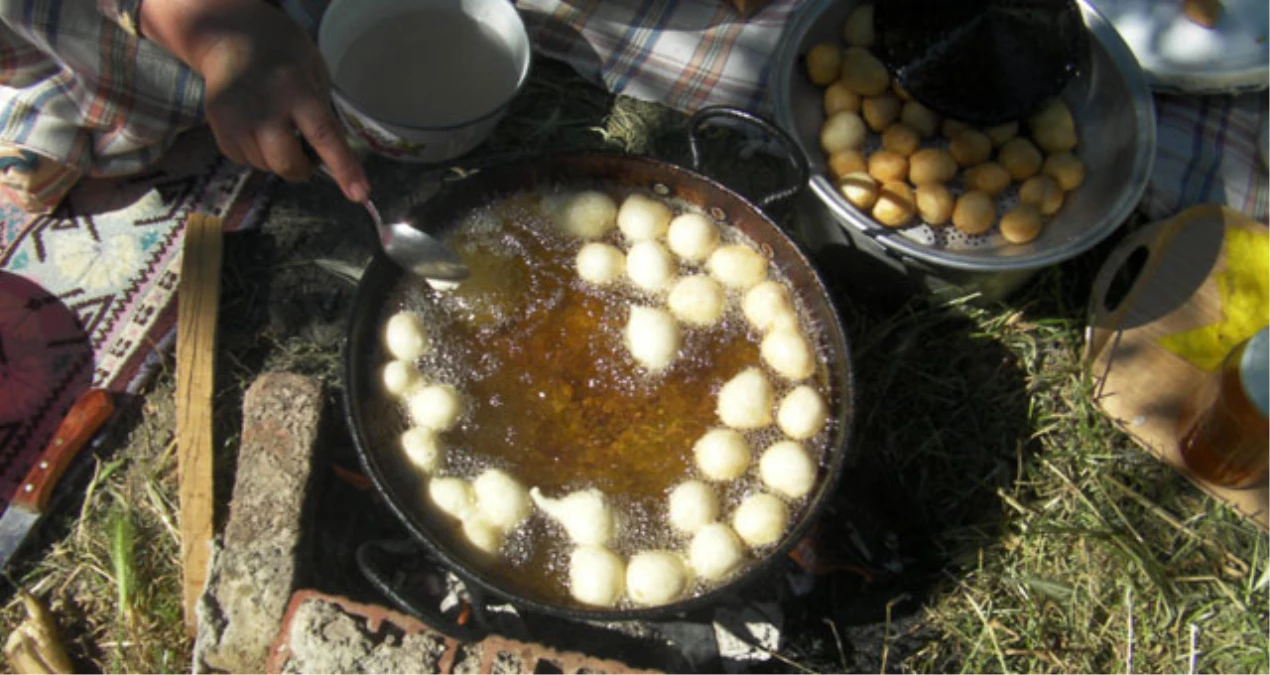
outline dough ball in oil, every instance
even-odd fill
[[[504,539],[505,531],[482,516],[477,514],[462,521],[461,530],[465,540],[480,553],[488,557],[495,557],[500,554]]]
[[[718,519],[719,513],[719,502],[717,496],[711,487],[702,481],[690,480],[679,484],[671,490],[668,499],[668,521],[672,529],[682,534],[693,534],[706,525]]]
[[[559,219],[565,231],[579,238],[590,239],[601,237],[616,226],[617,205],[613,198],[602,192],[589,190],[577,193],[566,199],[560,207]]]
[[[625,563],[617,554],[606,548],[598,546],[579,546],[571,553],[569,568],[569,590],[572,597],[583,604],[600,607],[612,607],[623,596],[625,577]]]
[[[433,474],[443,466],[445,458],[445,451],[436,431],[426,427],[413,427],[402,433],[400,440],[402,448],[410,463],[425,473]]]
[[[721,246],[714,251],[707,260],[707,269],[712,276],[726,287],[741,290],[745,290],[767,279],[767,259],[752,248],[743,244],[730,244]]]
[[[410,418],[415,425],[427,427],[439,432],[451,429],[463,414],[463,401],[461,396],[453,386],[446,384],[433,384],[418,388],[407,398],[407,406]]]
[[[901,181],[893,181],[882,184],[878,194],[878,198],[873,207],[871,213],[875,220],[888,227],[901,227],[910,223],[915,212],[914,196],[911,188],[905,183]]]
[[[689,565],[697,576],[707,581],[717,581],[725,578],[738,569],[744,560],[745,554],[742,543],[737,535],[728,525],[716,522],[706,525],[696,532],[689,545],[688,556]]]
[[[801,498],[810,492],[815,483],[818,469],[816,464],[807,453],[801,444],[795,441],[787,440],[774,443],[761,455],[759,462],[759,472],[761,480],[770,489],[789,498]]]
[[[745,437],[738,431],[728,428],[715,428],[707,431],[693,446],[693,453],[696,465],[706,478],[713,481],[731,481],[743,475],[750,466],[752,451]]]
[[[385,391],[390,395],[400,399],[424,383],[423,376],[411,361],[397,359],[387,362],[384,366],[382,372],[382,379]]]
[[[576,268],[580,278],[591,284],[598,285],[608,285],[625,276],[626,256],[620,249],[607,243],[591,242],[582,246],[576,258]]]
[[[434,477],[428,482],[427,493],[428,500],[432,506],[442,513],[455,519],[462,520],[467,518],[475,510],[475,495],[470,482],[464,479],[456,477]]]
[[[1055,179],[1045,175],[1038,175],[1029,179],[1022,184],[1019,190],[1019,202],[1037,207],[1042,215],[1051,216],[1058,212],[1061,208],[1064,200],[1064,192]]]
[[[580,545],[607,546],[614,537],[616,530],[616,520],[604,494],[596,488],[590,488],[573,492],[558,499],[548,498],[535,486],[529,492],[530,498],[534,504],[550,517],[559,523],[573,543]]]
[[[887,91],[890,86],[890,76],[884,64],[867,49],[862,47],[850,47],[845,50],[841,67],[841,81],[851,90],[862,96],[877,96]]]
[[[733,529],[742,540],[751,547],[760,547],[773,544],[780,540],[789,524],[790,517],[788,508],[782,500],[770,494],[760,493],[746,497],[737,508],[733,515],[732,522]]]
[[[821,147],[826,153],[831,154],[844,150],[857,149],[863,146],[867,137],[868,131],[863,120],[855,112],[844,110],[835,113],[827,118],[821,129],[820,136]]]
[[[651,372],[658,372],[669,366],[677,357],[681,344],[682,337],[678,321],[669,313],[660,309],[635,305],[630,308],[630,312],[624,335],[626,345],[633,358]]]
[[[719,227],[711,220],[705,216],[697,213],[684,213],[672,219],[668,227],[667,242],[670,249],[678,257],[691,262],[702,262],[717,248],[720,238]]]
[[[880,189],[880,184],[874,177],[864,172],[853,172],[842,179],[839,184],[839,191],[849,202],[861,210],[868,211],[876,203]]]
[[[389,352],[397,359],[409,361],[414,361],[427,353],[431,347],[431,340],[421,316],[416,313],[408,311],[401,311],[394,314],[387,322],[384,334],[385,344]]]
[[[952,222],[956,228],[966,234],[973,235],[984,234],[996,223],[996,205],[992,197],[981,191],[970,191],[963,194],[957,198],[952,215]]]
[[[950,191],[945,185],[938,183],[927,183],[918,186],[914,194],[917,216],[923,221],[932,226],[938,227],[947,224],[951,218],[954,207],[955,200]]]
[[[642,551],[632,556],[626,567],[626,576],[625,583],[627,596],[637,605],[648,606],[663,605],[678,599],[687,587],[688,576],[683,562],[679,555],[669,551]]]
[[[842,62],[842,53],[838,45],[831,43],[819,43],[812,46],[809,50],[806,57],[806,65],[808,76],[812,83],[818,86],[826,86],[838,79]]]
[[[532,506],[528,492],[522,484],[503,470],[490,468],[484,471],[472,482],[477,511],[495,526],[505,530],[513,529],[529,516]]]
[[[693,326],[704,327],[715,325],[722,317],[726,308],[726,296],[723,288],[717,281],[706,275],[691,275],[680,278],[672,287],[667,300],[669,308],[676,318],[685,323]]]
[[[742,299],[742,312],[752,327],[761,334],[770,330],[779,318],[794,313],[793,304],[788,290],[782,283],[772,280],[767,280],[756,285],[747,291]]]
[[[1004,213],[999,224],[1002,237],[1011,243],[1020,244],[1029,242],[1036,238],[1041,232],[1043,223],[1041,214],[1036,207],[1026,204],[1020,204]]]
[[[647,292],[655,292],[663,290],[673,280],[676,273],[676,262],[668,250],[657,241],[646,240],[635,243],[627,252],[625,266],[627,276],[635,287]]]
[[[776,372],[789,380],[796,381],[804,379],[812,375],[815,371],[817,363],[815,349],[798,328],[780,328],[769,332],[761,341],[760,352],[763,361]]]
[[[724,424],[735,429],[745,430],[762,428],[771,424],[773,420],[773,406],[774,390],[771,383],[759,368],[751,367],[739,373],[722,386],[718,394],[716,412]]]
[[[787,437],[796,440],[804,440],[812,438],[823,430],[828,421],[829,411],[827,403],[816,389],[807,385],[800,385],[789,392],[780,401],[776,417],[778,426]]]
[[[666,234],[673,213],[666,204],[655,198],[636,193],[630,195],[622,202],[616,217],[617,226],[628,241],[635,242],[657,239]]]

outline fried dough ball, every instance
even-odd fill
[[[764,333],[771,329],[781,317],[794,312],[788,289],[781,283],[771,280],[767,280],[756,285],[746,292],[741,303],[742,311],[747,320],[756,331]]]
[[[710,274],[726,287],[742,290],[748,289],[767,278],[767,260],[755,250],[743,244],[732,244],[719,247],[707,259],[707,268]]]
[[[744,436],[736,430],[724,427],[718,427],[708,431],[693,445],[693,454],[698,468],[706,478],[715,481],[731,481],[743,475],[750,465],[752,451]]]
[[[717,581],[732,573],[740,564],[745,556],[742,543],[734,531],[727,525],[720,523],[711,523],[698,530],[693,537],[689,545],[688,556],[689,565],[697,576],[707,581]]]
[[[479,552],[490,557],[496,556],[500,553],[504,537],[504,531],[481,515],[477,514],[469,517],[462,521],[461,529],[465,540]]]
[[[475,496],[470,482],[464,479],[456,477],[436,477],[429,481],[427,491],[428,499],[434,507],[443,513],[455,519],[464,520],[472,513],[475,507]]]
[[[1002,237],[1011,243],[1018,244],[1026,243],[1036,238],[1042,230],[1042,216],[1036,207],[1025,204],[1020,204],[1004,213],[999,224]]]
[[[921,138],[917,131],[903,123],[896,123],[886,127],[881,136],[881,143],[883,148],[905,157],[909,157],[920,148]]]
[[[909,159],[909,166],[908,179],[913,185],[920,186],[926,183],[946,183],[956,175],[958,166],[952,156],[945,150],[938,148],[924,148],[914,153]]]
[[[626,265],[626,257],[621,250],[610,244],[598,242],[590,242],[581,247],[576,258],[576,268],[580,278],[589,283],[596,285],[607,285],[624,276]]]
[[[889,227],[900,227],[909,223],[914,215],[914,197],[911,189],[906,183],[899,181],[891,181],[883,184],[879,191],[877,200],[871,212],[873,218],[882,224]]]
[[[844,24],[842,34],[844,40],[849,46],[860,47],[870,47],[874,44],[875,38],[873,12],[872,4],[858,6],[849,14]]]
[[[974,129],[971,125],[963,121],[951,118],[944,118],[941,123],[940,127],[940,131],[943,137],[950,140],[962,132]]]
[[[609,195],[598,191],[588,190],[571,195],[562,205],[559,214],[560,221],[566,231],[580,238],[588,239],[599,238],[616,226],[617,204]]]
[[[1031,205],[1037,208],[1042,215],[1049,216],[1053,215],[1061,209],[1064,199],[1064,192],[1058,183],[1052,178],[1046,175],[1034,176],[1023,183],[1019,190],[1019,203]]]
[[[667,298],[667,303],[670,310],[680,321],[693,326],[706,327],[716,324],[726,310],[726,297],[722,286],[711,277],[704,275],[690,275],[682,278],[674,284]]]
[[[385,391],[393,397],[403,397],[424,383],[422,375],[411,361],[397,359],[386,363],[382,371],[382,379]]]
[[[829,410],[824,398],[810,385],[800,385],[784,396],[777,409],[777,425],[790,438],[797,440],[809,439],[819,433],[828,421]]]
[[[818,43],[809,49],[806,59],[806,64],[808,76],[812,83],[818,86],[827,86],[838,78],[842,64],[842,54],[838,45],[831,43]]]
[[[634,554],[627,565],[625,585],[628,597],[636,604],[646,606],[662,605],[673,601],[682,594],[687,584],[687,574],[682,559],[676,554],[669,551],[645,551]]]
[[[791,380],[796,381],[807,378],[815,371],[816,365],[815,351],[806,337],[795,327],[782,327],[771,331],[764,337],[760,345],[760,354],[766,364],[779,374]]]
[[[986,161],[991,157],[992,147],[992,142],[986,134],[973,129],[966,129],[951,137],[948,147],[949,153],[960,167],[974,166]]]
[[[737,508],[733,515],[732,524],[734,530],[746,544],[752,547],[759,547],[772,544],[778,541],[784,533],[789,523],[789,509],[782,500],[769,494],[759,493],[745,498]]]
[[[885,183],[893,181],[903,181],[907,176],[909,164],[906,157],[895,152],[883,149],[875,152],[868,157],[868,173],[880,182]]]
[[[890,85],[891,78],[884,64],[867,49],[862,47],[850,47],[844,52],[841,70],[841,81],[851,90],[863,96],[877,96],[887,91]]]
[[[861,114],[868,126],[875,132],[881,132],[894,122],[899,117],[902,105],[899,99],[889,94],[885,93],[878,96],[865,98],[861,105]]]
[[[869,210],[877,200],[880,189],[878,181],[868,174],[863,172],[853,172],[842,179],[839,184],[839,190],[848,201],[862,210]]]
[[[413,312],[407,311],[401,311],[394,314],[387,322],[384,334],[385,344],[389,352],[397,359],[408,361],[413,361],[427,353],[431,347],[431,340],[421,316]]]
[[[662,309],[632,305],[624,334],[626,346],[635,360],[650,371],[656,372],[664,369],[676,359],[681,343],[681,333],[679,325],[672,315]]]
[[[430,428],[436,431],[446,431],[455,425],[464,410],[461,396],[453,386],[446,384],[434,384],[417,388],[406,401],[410,417],[414,424]]]
[[[673,280],[676,270],[676,262],[668,250],[657,241],[645,240],[634,243],[626,254],[625,268],[628,279],[639,289],[650,292],[661,291]]]
[[[660,200],[639,194],[631,194],[622,202],[616,217],[618,227],[628,241],[634,242],[658,239],[666,233],[672,214],[668,206]]]
[[[1019,130],[1019,126],[1018,122],[1008,122],[989,127],[983,131],[989,138],[994,148],[999,147],[1009,140],[1017,136]]]
[[[823,98],[823,107],[826,117],[841,111],[859,112],[861,105],[861,97],[849,89],[840,81],[835,81],[826,88]]]
[[[820,140],[822,148],[826,153],[831,154],[844,150],[860,148],[864,145],[867,135],[867,129],[862,119],[854,112],[845,110],[836,113],[827,118],[821,129]]]
[[[612,607],[623,594],[625,577],[625,564],[617,554],[602,546],[578,546],[571,555],[569,569],[569,590],[572,597],[582,603],[593,606]]]
[[[693,534],[718,518],[719,510],[718,498],[710,486],[701,481],[691,480],[679,484],[671,490],[668,500],[668,522],[674,530],[684,534]]]
[[[672,219],[668,227],[667,242],[671,251],[682,259],[694,262],[704,261],[718,246],[720,235],[718,226],[711,220],[703,215],[695,213],[684,213]]]
[[[999,163],[989,161],[976,165],[966,170],[963,174],[963,183],[968,190],[983,192],[989,196],[994,197],[1011,184],[1010,174]]]
[[[929,108],[917,101],[911,100],[904,103],[900,115],[902,121],[917,131],[925,138],[933,137],[938,133],[940,126],[940,116]]]
[[[502,470],[492,468],[486,470],[473,481],[472,486],[475,497],[476,509],[490,524],[505,531],[513,529],[530,515],[532,508],[529,493],[518,481]]]
[[[943,226],[950,220],[953,211],[955,200],[948,188],[943,183],[925,183],[917,186],[915,193],[915,204],[917,215],[920,219],[932,226]]]
[[[718,394],[716,411],[721,421],[726,425],[735,429],[745,430],[766,427],[772,423],[774,390],[771,384],[761,370],[755,367],[748,367],[722,386]]]
[[[789,498],[796,499],[806,495],[814,486],[818,468],[816,464],[808,455],[801,444],[795,441],[785,440],[772,444],[761,456],[759,462],[759,474],[763,483],[772,490]]]
[[[1043,160],[1041,152],[1026,138],[1016,137],[1003,144],[998,152],[997,160],[1006,170],[1014,181],[1021,182],[1037,174],[1041,167]]]
[[[964,233],[972,235],[982,234],[990,229],[996,220],[996,207],[992,197],[983,192],[973,190],[963,193],[956,201],[952,215],[952,221],[955,227]]]
[[[576,544],[586,546],[606,546],[614,537],[616,526],[614,516],[602,492],[594,487],[573,492],[559,499],[548,498],[535,486],[529,490],[529,496],[534,504],[562,526],[570,540]]]
[[[1043,107],[1028,119],[1028,126],[1038,146],[1049,153],[1069,151],[1077,145],[1077,139],[1075,122],[1069,107],[1060,100],[1054,100]]]
[[[1042,166],[1042,173],[1051,178],[1066,192],[1072,192],[1084,182],[1086,170],[1082,161],[1070,152],[1061,152],[1047,156]]]
[[[828,159],[828,166],[831,174],[837,181],[852,173],[867,171],[867,160],[863,152],[858,149],[848,149],[831,154]]]
[[[435,430],[425,427],[412,427],[401,434],[401,444],[404,452],[412,465],[429,474],[435,473],[441,466],[444,461],[445,453]]]

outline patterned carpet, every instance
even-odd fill
[[[30,215],[0,200],[0,509],[6,503],[76,397],[89,387],[135,393],[152,370],[156,354],[174,339],[177,291],[185,218],[193,212],[223,217],[226,232],[253,226],[264,202],[266,178],[222,159],[209,133],[202,129],[184,136],[161,163],[145,173],[124,178],[85,180],[75,187],[58,209],[50,215]]]

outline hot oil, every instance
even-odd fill
[[[720,425],[715,410],[719,387],[741,370],[761,363],[757,339],[740,313],[738,297],[730,298],[728,315],[712,329],[684,328],[684,346],[678,359],[663,373],[648,375],[631,357],[622,339],[630,304],[665,307],[665,296],[591,286],[578,279],[574,265],[579,242],[555,234],[543,213],[543,200],[536,195],[518,194],[467,217],[448,239],[474,273],[456,292],[432,294],[406,283],[396,304],[425,312],[437,348],[420,365],[429,379],[454,384],[464,395],[465,413],[459,426],[443,435],[448,449],[445,474],[473,478],[490,465],[503,468],[523,484],[554,498],[585,488],[600,488],[621,520],[620,537],[613,547],[626,557],[642,549],[683,549],[684,543],[665,526],[667,493],[673,486],[694,476],[691,447],[707,429]],[[508,537],[502,561],[472,560],[517,592],[557,604],[574,605],[567,592],[568,544],[559,526],[536,510],[527,525]],[[745,496],[761,488],[751,475],[717,489],[725,515]],[[773,428],[748,435],[756,457],[782,434]],[[819,441],[806,444],[813,456],[820,456],[825,431]],[[792,387],[772,376],[780,395]],[[791,504],[793,517],[799,517],[802,504]],[[684,267],[680,273],[702,272]]]

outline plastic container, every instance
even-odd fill
[[[1222,486],[1239,489],[1251,487],[1265,481],[1270,473],[1270,421],[1267,416],[1270,399],[1270,374],[1267,369],[1270,346],[1270,328],[1263,329],[1231,350],[1221,365],[1192,396],[1179,422],[1180,451],[1185,464],[1198,477]]]

